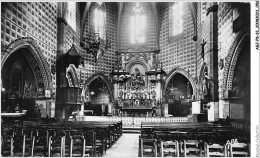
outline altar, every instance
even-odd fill
[[[127,116],[142,117],[152,117],[153,115],[154,112],[155,114],[155,110],[152,109],[154,108],[140,107],[127,107],[129,108],[124,108],[120,109],[121,115],[126,117]]]
[[[155,99],[151,99],[144,97],[145,98],[139,97],[135,97],[128,99],[124,99],[120,98],[119,101],[121,105],[120,108],[120,116],[126,116],[143,117],[147,117],[158,116],[158,113],[156,113],[156,109],[161,108],[159,104],[158,105]]]
[[[162,64],[157,63],[153,65],[147,64],[150,62],[141,59],[146,56],[150,56],[151,63],[153,58],[155,61],[154,56],[158,52],[154,51],[136,52],[126,51],[128,52],[117,52],[118,58],[124,59],[124,61],[120,63],[121,62],[116,62],[118,63],[117,67],[113,69],[111,75],[113,79],[114,89],[114,95],[115,101],[113,104],[115,109],[119,111],[118,116],[129,116],[144,117],[161,116],[162,106],[162,81],[166,74],[162,68]],[[140,55],[140,61],[136,62],[133,54]]]

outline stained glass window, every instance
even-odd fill
[[[203,22],[206,18],[206,13],[207,11],[206,6],[206,2],[201,2],[201,22]]]
[[[74,31],[76,31],[76,2],[66,2],[68,3],[67,16],[67,21],[70,26],[71,26]]]
[[[184,7],[184,3],[182,2],[173,2],[175,3],[170,3],[169,12],[169,31],[170,37],[173,36],[175,36],[181,34],[183,31],[183,23]]]
[[[106,27],[105,29],[106,23],[106,16],[104,4],[105,6],[105,4],[101,2],[98,2],[94,10],[94,27],[95,33],[99,33],[99,37],[101,37],[104,41],[105,39],[105,33]]]
[[[145,42],[146,20],[146,15],[145,15],[143,7],[141,7],[139,2],[137,2],[135,6],[133,8],[133,14],[130,18],[130,41],[132,44],[139,43],[143,43]]]

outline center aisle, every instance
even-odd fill
[[[138,153],[139,135],[141,134],[129,134],[123,133],[123,134],[115,144],[109,149],[108,149],[106,153],[103,157],[138,157]]]

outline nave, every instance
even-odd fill
[[[111,2],[91,2],[62,1],[58,2],[1,2],[1,112],[1,156],[6,157],[150,157],[201,157],[218,156],[222,157],[245,156],[256,156],[257,142],[254,138],[258,131],[257,120],[253,117],[258,116],[259,103],[254,101],[259,98],[255,91],[257,74],[250,70],[255,70],[256,66],[251,69],[251,57],[253,60],[255,51],[251,47],[252,34],[250,19],[255,17],[250,10],[255,8],[254,2]],[[241,149],[233,151],[234,146]]]
[[[104,156],[105,157],[138,157],[138,142],[140,134],[138,133],[123,133],[122,135],[116,143],[109,149],[108,150]]]
[[[246,157],[250,156],[250,146],[249,133],[243,128],[235,127],[225,120],[225,122],[220,123],[190,122],[142,122],[140,129],[129,129],[123,128],[122,121],[83,121],[47,124],[35,124],[27,122],[27,124],[13,125],[2,127],[1,148],[1,156],[5,157],[14,156],[33,157],[37,156],[44,157],[212,157],[237,157]]]

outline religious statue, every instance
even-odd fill
[[[132,88],[137,88],[144,87],[145,86],[145,82],[142,78],[142,74],[140,72],[138,68],[135,68],[135,72],[131,75],[131,80],[130,84]]]
[[[31,96],[31,85],[29,81],[25,81],[24,90],[24,98],[30,98]]]
[[[135,71],[134,73],[135,75],[136,76],[140,75],[140,72],[138,68],[136,66]]]
[[[137,79],[139,83],[140,87],[146,86],[145,85],[145,81],[143,80],[141,75],[137,76]]]
[[[202,83],[202,91],[204,96],[208,94],[208,87],[206,78],[204,76]]]

